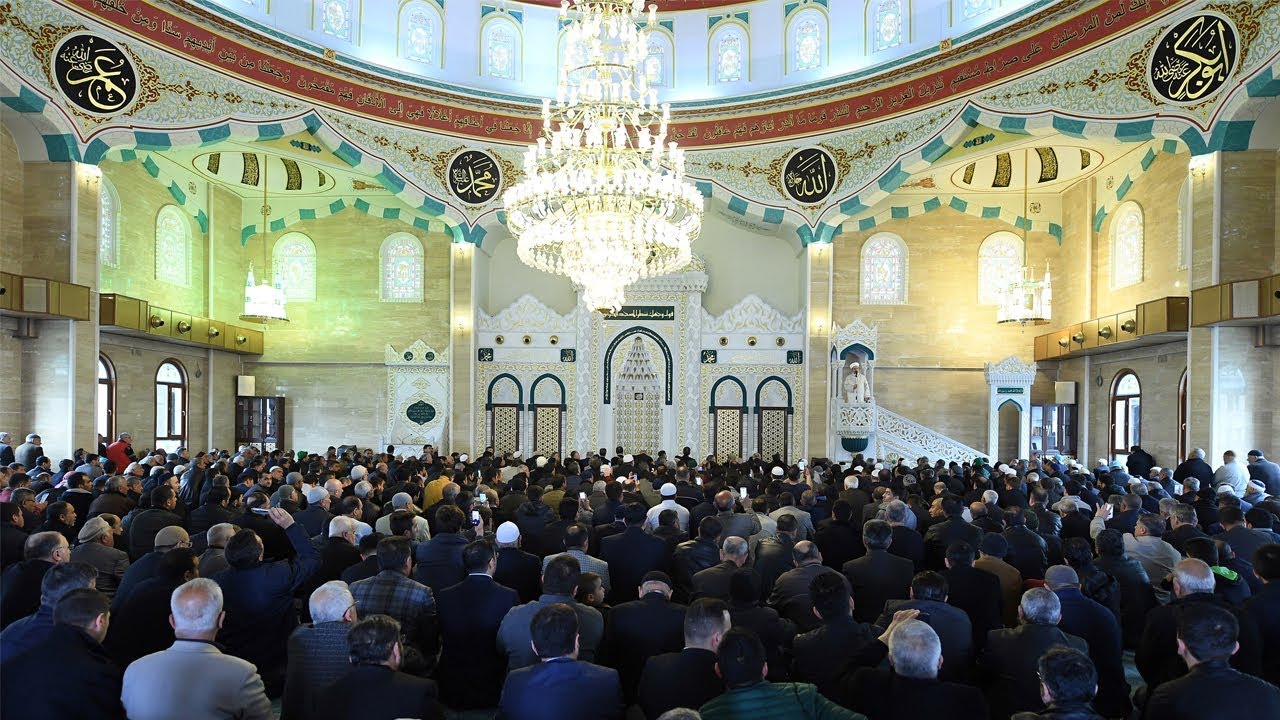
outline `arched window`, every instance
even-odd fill
[[[164,205],[157,214],[155,234],[155,276],[158,280],[186,287],[190,287],[190,269],[191,231],[188,219],[178,207],[173,205]]]
[[[380,300],[387,302],[422,302],[424,295],[424,253],[422,244],[417,237],[409,233],[401,232],[387,237],[382,244],[380,251],[381,280],[380,285]]]
[[[1178,422],[1177,457],[1185,459],[1189,450],[1188,445],[1188,379],[1189,373],[1188,369],[1184,369],[1180,379],[1178,390]]]
[[[1000,231],[987,237],[980,246],[978,256],[978,301],[980,305],[998,305],[1005,287],[1020,277],[1024,250],[1022,238],[1012,232]]]
[[[303,301],[307,302],[316,300],[316,265],[317,261],[315,245],[307,235],[297,232],[289,232],[279,238],[276,242],[273,249],[274,271],[273,276],[275,281],[285,291],[287,302]]]
[[[442,19],[438,7],[431,2],[423,0],[411,0],[401,8],[399,19],[399,41],[400,55],[409,60],[439,67],[442,54]]]
[[[102,176],[98,200],[99,204],[98,226],[99,234],[99,261],[101,265],[112,267],[118,267],[119,243],[119,230],[118,226],[120,205],[118,196],[113,186],[106,178]]]
[[[725,23],[713,33],[710,44],[711,57],[709,63],[713,73],[712,79],[717,83],[737,82],[745,76],[749,47],[744,28],[736,23]]]
[[[178,448],[186,445],[188,389],[186,371],[176,359],[166,359],[159,367],[156,374],[155,439],[156,448],[175,453]]]
[[[644,70],[648,84],[653,87],[664,88],[674,87],[673,69],[674,55],[674,48],[671,38],[667,34],[655,31],[650,34],[644,66]]]
[[[788,22],[786,40],[788,50],[787,55],[787,72],[795,72],[816,69],[823,66],[826,54],[827,20],[823,13],[815,9],[807,9],[794,14]]]
[[[905,244],[899,236],[891,233],[878,233],[867,240],[862,247],[860,268],[861,304],[905,305],[907,296],[907,268],[908,252]]]
[[[353,40],[353,28],[357,20],[354,9],[354,0],[320,0],[318,9],[319,17],[318,21],[321,31],[325,34],[349,42]]]
[[[1143,278],[1144,246],[1144,222],[1141,208],[1134,202],[1125,202],[1116,209],[1111,222],[1111,268],[1112,288],[1117,289],[1140,283]]]
[[[487,76],[500,79],[515,80],[520,79],[521,53],[521,39],[519,27],[511,20],[501,15],[491,19],[484,24],[481,35],[482,39],[482,72]]]
[[[1178,220],[1179,252],[1178,270],[1187,270],[1190,264],[1192,251],[1192,189],[1190,181],[1184,180],[1179,195]],[[1185,457],[1185,454],[1180,454],[1180,457]]]
[[[116,376],[114,366],[105,354],[99,354],[96,408],[96,433],[108,443],[115,440],[115,418]]]
[[[993,4],[992,0],[961,0],[961,12],[963,19],[968,20],[979,16],[991,10]]]
[[[1140,444],[1140,419],[1141,391],[1138,377],[1130,370],[1126,369],[1119,372],[1112,383],[1111,396],[1111,450],[1113,459],[1124,461],[1131,447]]]
[[[903,11],[903,0],[868,0],[868,27],[872,28],[872,39],[870,45],[876,52],[895,47],[903,43],[905,17]]]

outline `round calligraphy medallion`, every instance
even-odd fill
[[[782,179],[782,184],[788,196],[801,204],[813,204],[825,200],[834,190],[838,182],[836,165],[831,155],[821,148],[814,147],[798,150],[789,158],[784,167]]]
[[[413,403],[406,408],[406,418],[417,425],[424,425],[432,421],[436,415],[436,410],[433,405],[420,400]]]
[[[448,170],[447,183],[451,192],[465,203],[476,205],[487,203],[496,197],[501,188],[501,170],[496,160],[484,151],[468,150],[457,154],[450,163]]]
[[[60,91],[75,107],[91,115],[108,116],[119,114],[131,106],[138,93],[137,75],[129,56],[123,49],[102,37],[82,33],[68,36],[58,43],[53,54],[52,73]]]
[[[1228,81],[1236,67],[1239,55],[1238,35],[1232,22],[1224,16],[1214,13],[1199,13],[1183,19],[1167,29],[1155,44],[1148,66],[1148,79],[1152,89],[1162,100],[1179,105],[1194,105],[1205,101],[1219,91]]]

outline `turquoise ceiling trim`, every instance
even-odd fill
[[[438,218],[429,218],[423,217],[405,208],[381,205],[359,197],[338,198],[324,206],[301,209],[280,217],[270,218],[267,226],[270,232],[279,232],[300,222],[321,219],[349,210],[362,213],[371,217],[398,221],[410,226],[430,233],[450,235],[458,243],[458,235],[452,230],[453,226]],[[240,241],[243,246],[255,235],[260,232],[261,224],[251,224],[242,227]]]
[[[1061,244],[1063,237],[1063,229],[1061,224],[1048,221],[1034,221],[997,206],[983,206],[951,194],[909,200],[902,204],[894,204],[873,214],[847,220],[846,224],[852,223],[857,232],[869,231],[892,220],[919,217],[944,207],[978,218],[1001,221],[1018,230],[1024,229],[1028,232],[1043,232],[1053,237]]]
[[[750,19],[748,10],[734,13],[708,15],[708,30],[710,30],[722,21],[731,20],[735,20],[749,26]]]

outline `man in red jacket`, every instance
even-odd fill
[[[106,449],[107,459],[115,464],[117,473],[123,473],[124,471],[133,460],[134,456],[131,445],[131,436],[127,433],[121,433],[116,442],[110,444]]]

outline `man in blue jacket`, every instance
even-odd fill
[[[498,716],[499,720],[620,720],[626,715],[617,671],[578,660],[578,614],[565,604],[555,603],[541,608],[535,614],[530,626],[531,644],[540,661],[534,665],[516,670],[509,674],[503,687]]]

